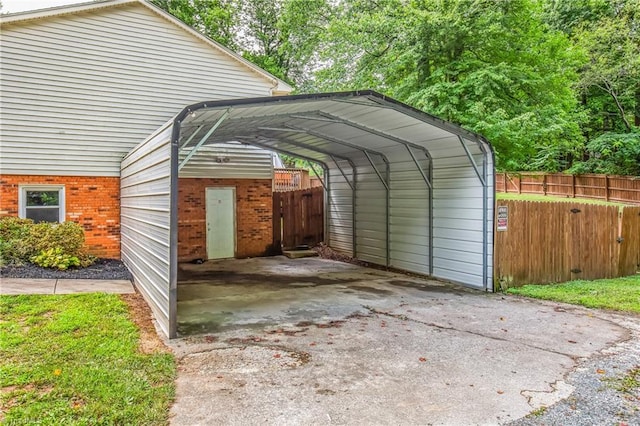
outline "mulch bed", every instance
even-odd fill
[[[121,261],[113,259],[98,259],[95,263],[85,268],[71,268],[65,271],[48,268],[43,268],[30,263],[19,266],[8,266],[0,268],[0,277],[6,278],[61,279],[89,279],[112,280],[132,280],[132,276],[126,267]]]

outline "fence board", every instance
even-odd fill
[[[619,263],[618,276],[632,275],[640,269],[640,207],[625,207],[622,212],[621,217],[620,234],[621,240],[619,244],[620,253],[619,256]]]
[[[497,289],[513,286],[559,282],[577,279],[597,279],[634,274],[640,262],[640,207],[625,207],[621,216],[617,207],[562,202],[556,203],[509,200],[497,200],[497,206],[506,206],[508,210],[508,223],[506,232],[498,230],[496,217],[495,246],[495,285]],[[623,237],[623,243],[618,242],[618,235]]]
[[[586,198],[599,199],[618,202],[640,204],[640,177],[626,176],[614,176],[593,174],[581,175],[569,175],[560,173],[552,174],[518,172],[520,173],[496,173],[496,191],[512,193],[527,193],[570,197],[575,198]]]
[[[274,193],[274,247],[293,248],[300,245],[314,245],[323,241],[324,225],[324,191],[322,187],[302,190]]]

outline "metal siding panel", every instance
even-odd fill
[[[173,126],[168,122],[162,131],[155,134],[137,147],[122,160],[121,171],[122,176],[121,191],[121,247],[122,259],[133,275],[135,284],[149,304],[162,331],[168,336],[170,332],[170,226],[171,204],[170,182],[171,174],[171,146],[170,139]]]
[[[327,212],[327,217],[329,233],[328,238],[328,243],[333,249],[350,256],[353,256],[353,203],[352,192],[338,168],[334,167],[329,169],[329,185],[330,191]],[[348,170],[341,164],[345,173],[349,176]]]
[[[3,25],[0,57],[3,112],[0,121],[0,167],[5,174],[119,176],[121,157],[186,105],[205,99],[222,99],[270,95],[272,83],[141,5],[133,4],[94,12]],[[42,161],[34,165],[33,154],[43,155]]]
[[[256,179],[273,179],[273,154],[269,151],[249,145],[233,143],[202,146],[180,171],[179,177],[200,178],[233,178]],[[186,156],[190,149],[184,149],[180,155],[180,162]]]

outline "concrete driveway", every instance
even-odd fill
[[[466,290],[443,283],[316,258],[291,260],[275,257],[181,265],[178,299],[179,330],[185,336],[170,343],[180,360],[176,402],[172,411],[172,425],[322,424],[504,424],[568,396],[574,390],[564,379],[579,361],[630,337],[628,329],[597,316],[588,310]]]

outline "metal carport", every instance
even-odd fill
[[[326,190],[326,242],[334,249],[371,263],[427,275],[488,291],[492,289],[494,162],[491,146],[480,136],[372,91],[359,91],[203,102],[189,106],[125,157],[122,163],[122,257],[134,276],[137,285],[151,306],[164,332],[171,337],[176,336],[177,296],[177,189],[180,169],[197,155],[201,146],[236,141],[299,157],[319,164],[323,169],[323,184]]]

